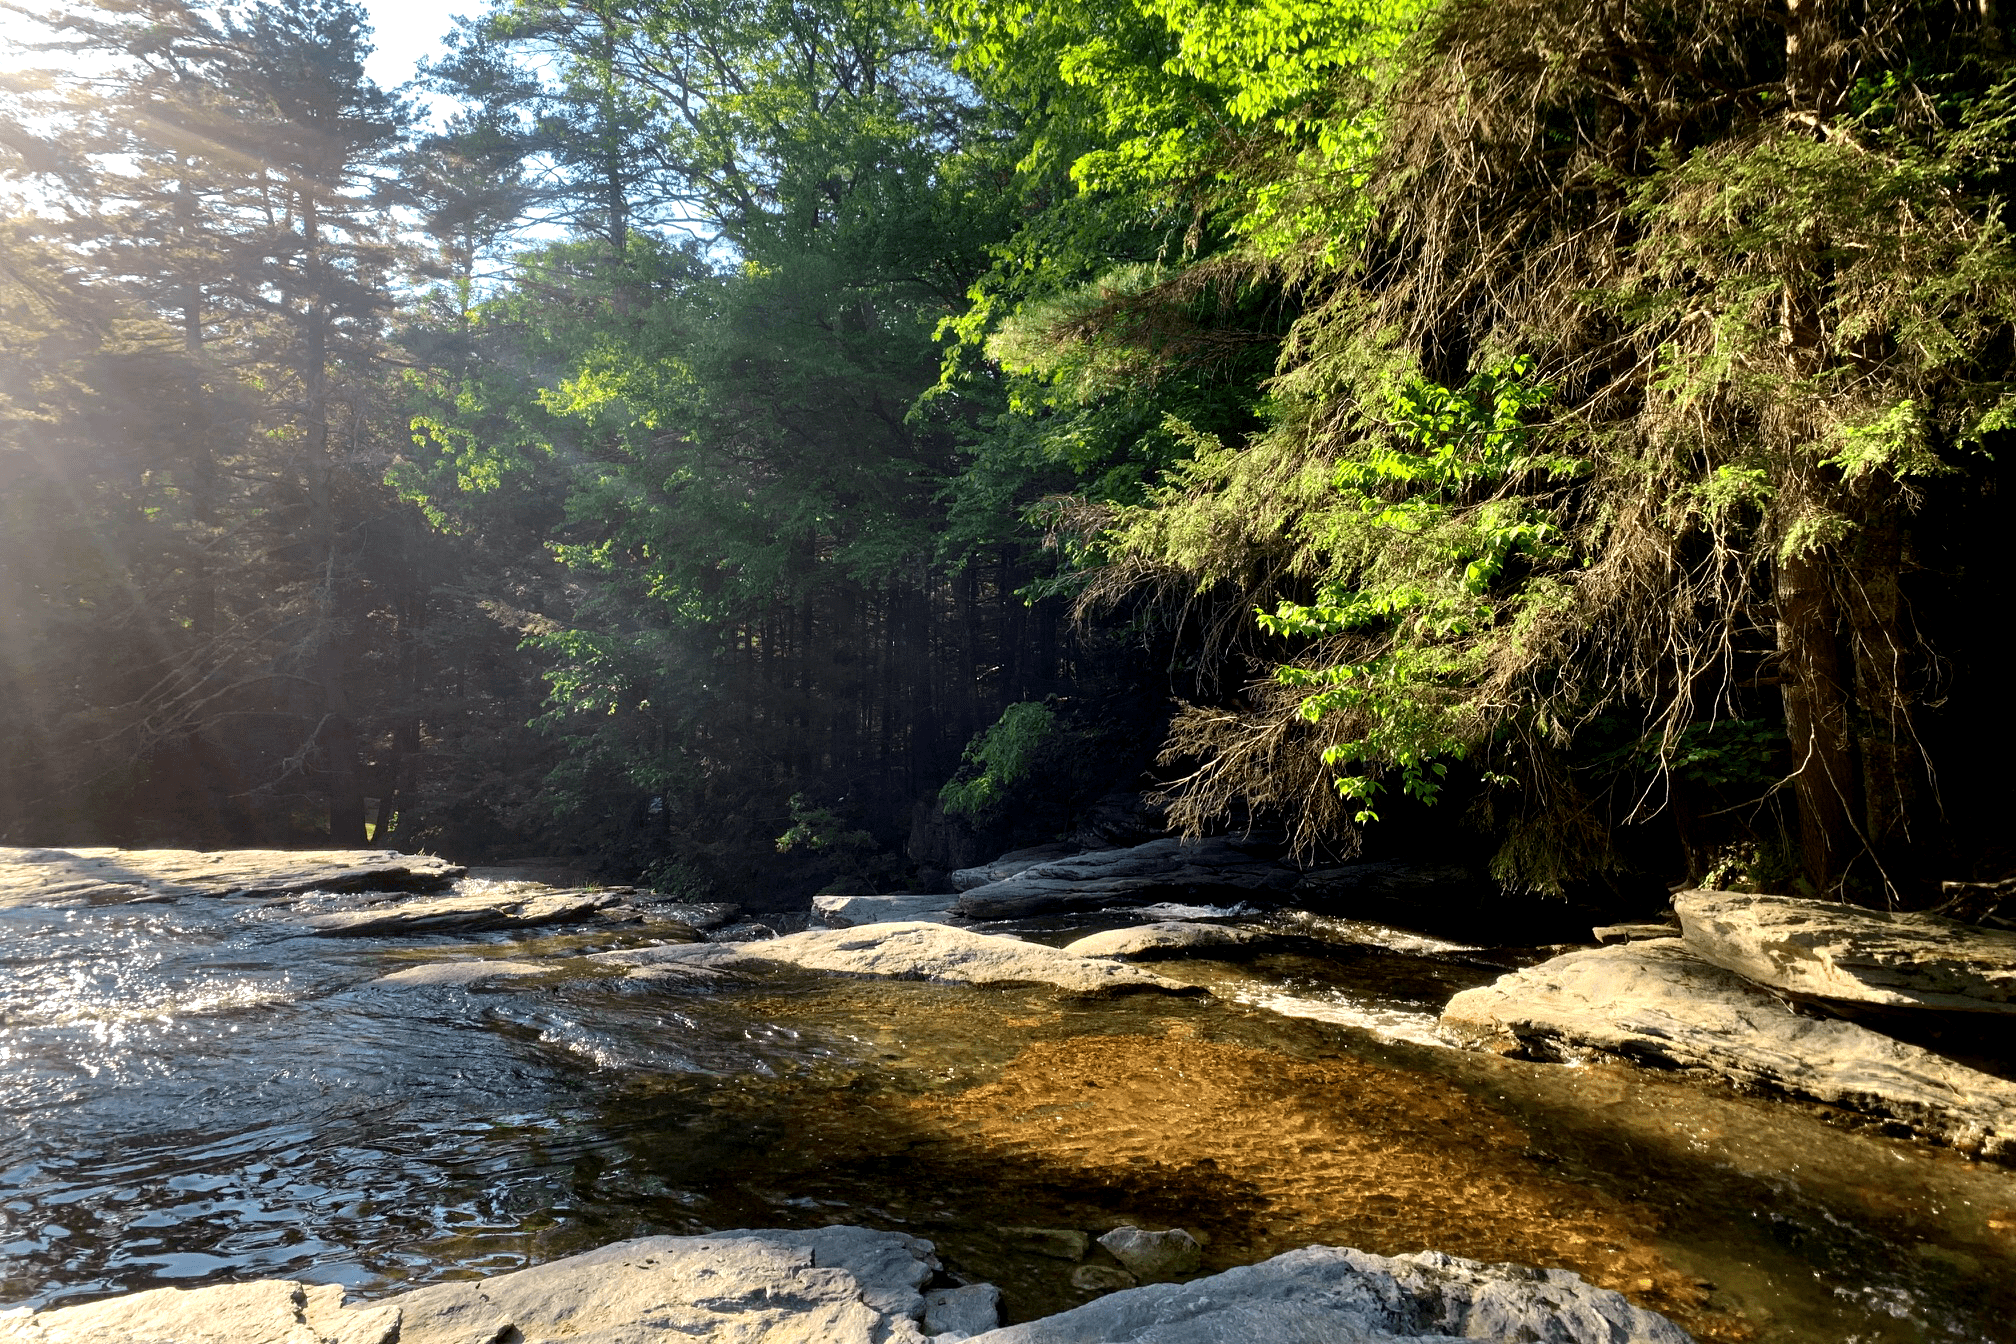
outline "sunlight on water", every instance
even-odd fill
[[[1225,960],[1158,962],[1155,969],[1212,988],[1218,999],[1061,1000],[1045,988],[986,991],[770,971],[684,986],[597,977],[582,953],[652,940],[636,926],[389,940],[317,939],[292,921],[372,898],[316,893],[297,901],[187,900],[171,905],[0,909],[0,1306],[280,1274],[346,1284],[368,1295],[474,1271],[493,1272],[647,1233],[848,1221],[930,1235],[960,1271],[1000,1282],[1024,1315],[1081,1301],[1065,1266],[1004,1243],[1000,1225],[1100,1228],[1123,1218],[1197,1226],[1221,1268],[1316,1240],[1390,1253],[1424,1246],[1582,1268],[1686,1319],[1704,1339],[1791,1344],[1976,1344],[2016,1311],[2016,1174],[1826,1126],[1802,1110],[1636,1073],[1512,1064],[1432,1046],[1436,1011],[1452,992],[1493,979],[1506,955],[1354,921],[1179,904],[1011,926],[1046,943],[1155,919],[1213,919],[1274,936]],[[434,962],[500,958],[552,967],[524,980],[403,986],[374,983],[388,971]]]

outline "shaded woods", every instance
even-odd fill
[[[793,897],[835,878],[899,887],[990,845],[1051,838],[1107,790],[1156,789],[1180,828],[1262,827],[1309,854],[1452,845],[1487,857],[1508,884],[1626,902],[1679,880],[1923,904],[1941,880],[2000,878],[2013,861],[1997,825],[2012,719],[1999,671],[2016,258],[2005,224],[2016,77],[1993,11],[1955,3],[1583,3],[898,0],[504,0],[460,27],[416,90],[381,91],[362,74],[370,35],[351,3],[84,0],[51,16],[11,4],[0,166],[17,191],[0,261],[0,843],[423,846],[462,857],[576,853],[675,890],[766,883]]]

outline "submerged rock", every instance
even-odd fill
[[[850,895],[824,894],[813,897],[813,913],[830,927],[843,928],[869,924],[908,921],[941,922],[950,917],[951,908],[959,898],[957,893],[935,894]]]
[[[972,918],[995,920],[1163,902],[1233,902],[1260,899],[1277,904],[1298,881],[1298,872],[1284,864],[1255,855],[1250,849],[1225,839],[1193,841],[1163,839],[1127,848],[1081,854],[1030,866],[1010,876],[967,890],[958,901],[957,912]]]
[[[900,922],[837,930],[813,930],[761,942],[707,944],[624,950],[594,954],[589,960],[632,966],[644,977],[691,968],[723,970],[769,962],[846,975],[959,984],[1047,984],[1072,993],[1099,994],[1149,990],[1193,995],[1204,991],[1135,968],[1104,960],[1072,956],[1060,950],[1002,935],[982,934],[946,925],[921,922]]]
[[[1988,929],[1932,914],[1887,913],[1844,904],[1777,896],[1699,890],[1680,893],[1674,900],[1688,946],[1708,961],[1757,982],[1803,995],[1893,1007],[1912,1007],[1965,1012],[2016,1013],[2016,933]]]
[[[1022,1250],[1068,1261],[1081,1261],[1089,1250],[1090,1240],[1089,1235],[1080,1230],[1021,1226],[1004,1226],[996,1229],[1010,1245]]]
[[[144,850],[109,848],[35,849],[0,847],[0,907],[51,902],[89,904],[195,897],[289,895],[309,891],[431,891],[446,887],[466,870],[434,856],[402,854],[391,850]]]
[[[1692,1344],[1687,1334],[1665,1318],[1634,1306],[1616,1292],[1592,1286],[1568,1271],[1486,1264],[1430,1251],[1391,1258],[1320,1245],[1180,1285],[1154,1285],[1118,1292],[1065,1313],[980,1334],[970,1344],[1298,1344],[1380,1344],[1403,1340],[1543,1341],[1547,1344]]]
[[[623,894],[606,891],[553,891],[545,889],[519,890],[501,888],[490,891],[395,903],[376,904],[368,908],[301,917],[300,921],[319,936],[366,937],[474,932],[535,927],[582,920],[622,904]]]
[[[1460,1044],[1526,1058],[1557,1060],[1590,1051],[1642,1064],[1708,1073],[1744,1089],[1818,1101],[1901,1125],[1917,1135],[1986,1157],[2016,1158],[2016,1085],[1839,1019],[1798,1015],[1774,993],[1696,956],[1679,938],[1576,951],[1454,996],[1441,1017],[1442,1034]]]
[[[1137,1281],[1144,1283],[1166,1282],[1196,1273],[1201,1263],[1201,1246],[1189,1232],[1181,1228],[1152,1233],[1131,1225],[1108,1231],[1097,1240]]]
[[[1109,930],[1085,936],[1065,945],[1064,952],[1075,956],[1139,959],[1166,958],[1265,941],[1265,936],[1254,931],[1227,926],[1181,921],[1160,921],[1130,928]]]

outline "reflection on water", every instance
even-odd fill
[[[972,990],[779,973],[684,990],[615,978],[581,954],[644,935],[615,929],[479,941],[340,942],[299,936],[273,905],[188,900],[172,905],[0,911],[0,1303],[43,1303],[123,1290],[279,1274],[345,1283],[368,1295],[413,1282],[506,1268],[643,1233],[852,1221],[932,1236],[957,1271],[1002,1283],[1015,1318],[1072,1306],[1071,1265],[1030,1253],[1000,1228],[1183,1224],[1203,1234],[1215,1269],[1319,1240],[1390,1253],[1426,1248],[1568,1266],[1676,1316],[1705,1338],[1831,1344],[1951,1344],[2016,1337],[2016,1174],[1829,1125],[1809,1110],[1621,1069],[1532,1066],[1434,1048],[1429,1027],[1441,1001],[1522,958],[1341,921],[1209,912],[1283,937],[1230,961],[1162,962],[1157,969],[1215,990],[1215,1003],[1138,996],[1106,1002],[1062,1001],[1044,990]],[[531,980],[403,988],[371,982],[416,958],[503,956],[552,968]],[[1016,925],[1046,943],[1168,911]]]

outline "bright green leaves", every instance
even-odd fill
[[[1015,787],[1030,776],[1038,754],[1060,731],[1054,710],[1039,702],[1023,702],[1009,705],[996,723],[974,738],[963,751],[964,769],[940,790],[940,799],[948,816],[984,817]]]
[[[1587,464],[1568,456],[1534,451],[1532,419],[1554,390],[1533,378],[1531,360],[1522,358],[1478,373],[1457,389],[1415,378],[1389,394],[1387,430],[1347,449],[1331,478],[1337,497],[1330,534],[1339,539],[1356,531],[1360,544],[1339,548],[1350,569],[1327,580],[1314,604],[1281,601],[1273,612],[1255,611],[1261,629],[1276,637],[1320,642],[1323,651],[1363,650],[1370,655],[1309,667],[1285,665],[1275,674],[1281,686],[1308,690],[1297,711],[1306,723],[1340,719],[1348,736],[1324,748],[1324,764],[1344,772],[1332,780],[1341,797],[1361,803],[1355,819],[1369,822],[1382,771],[1396,772],[1406,794],[1427,803],[1439,796],[1448,759],[1461,760],[1478,744],[1477,688],[1500,640],[1515,638],[1524,591],[1507,577],[1515,558],[1530,567],[1560,559],[1562,530],[1544,494],[1553,483],[1580,475]]]

